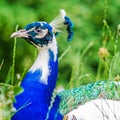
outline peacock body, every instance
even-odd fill
[[[59,93],[55,93],[54,91],[56,84],[57,77],[58,71],[58,50],[57,46],[56,37],[57,33],[61,32],[61,28],[65,27],[68,33],[68,41],[72,40],[73,33],[72,29],[73,25],[69,18],[66,15],[65,11],[61,10],[59,15],[49,24],[46,22],[36,22],[29,24],[25,27],[25,29],[20,30],[12,34],[11,37],[19,37],[23,38],[36,47],[39,51],[38,56],[34,63],[25,76],[21,83],[21,87],[23,88],[23,92],[15,97],[16,101],[13,105],[16,109],[16,113],[13,115],[12,120],[63,120],[61,119],[70,120],[74,119],[74,112],[71,112],[72,110],[77,108],[84,103],[97,98],[111,99],[118,100],[120,95],[119,93],[120,85],[115,82],[111,81],[98,81],[94,83],[88,85],[75,88],[71,90],[66,90]],[[77,110],[76,113],[80,113]],[[64,118],[66,115],[67,117]],[[77,118],[80,120],[79,117]]]

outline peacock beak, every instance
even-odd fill
[[[16,37],[24,38],[28,38],[28,35],[26,29],[22,29],[22,30],[17,31],[11,34],[10,38],[11,36],[11,38]]]

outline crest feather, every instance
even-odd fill
[[[60,9],[60,12],[58,16],[54,19],[52,20],[54,21],[50,22],[51,27],[52,25],[53,31],[53,32],[57,33],[55,32],[61,32],[60,28],[64,28],[62,27],[66,25],[64,25],[66,13],[64,9]]]
[[[57,36],[59,32],[62,32],[61,30],[63,29],[61,28],[66,28],[67,34],[68,34],[67,39],[69,41],[71,41],[73,36],[73,24],[69,17],[66,16],[66,13],[64,9],[61,9],[59,14],[50,24],[50,25],[52,28],[52,30],[55,34]]]

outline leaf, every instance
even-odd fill
[[[12,76],[12,67],[10,67],[6,78],[5,81],[5,83],[10,83],[11,79],[12,79],[11,74]]]
[[[23,92],[23,89],[19,86],[15,86],[13,90],[14,90],[14,95],[17,95]]]

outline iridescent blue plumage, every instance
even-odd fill
[[[68,39],[67,37],[68,41],[72,41],[71,40],[73,36],[73,32],[72,27],[73,29],[73,24],[69,18],[70,17],[65,16],[65,20],[64,24],[68,26],[67,27],[66,29],[68,33]]]
[[[26,26],[25,29],[20,30],[16,32],[11,35],[13,37],[21,37],[25,39],[31,44],[38,48],[39,52],[38,56],[34,63],[24,78],[21,83],[21,87],[22,87],[24,91],[20,94],[15,97],[16,98],[16,102],[14,104],[15,109],[16,107],[17,112],[13,115],[12,120],[46,120],[47,117],[47,120],[62,120],[63,116],[58,110],[60,102],[60,96],[56,95],[56,96],[52,105],[50,109],[50,107],[52,99],[53,92],[56,85],[56,83],[58,72],[58,58],[57,53],[58,55],[58,50],[56,41],[55,37],[55,33],[60,32],[61,25],[62,23],[62,27],[67,27],[68,35],[68,40],[71,39],[72,34],[71,27],[71,23],[68,17],[65,17],[65,12],[63,9],[60,14],[60,19],[53,21],[49,24],[45,22],[34,22]]]

